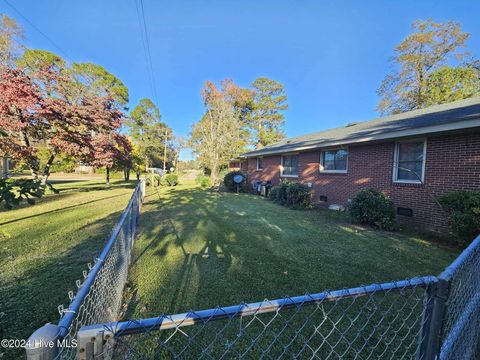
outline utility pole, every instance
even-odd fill
[[[163,171],[165,174],[166,168],[166,159],[167,151],[168,133],[168,128],[166,128],[165,131],[165,135],[164,152],[163,167]]]

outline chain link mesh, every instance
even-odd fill
[[[446,272],[446,280],[450,282],[450,286],[443,326],[442,337],[442,345],[440,355],[440,359],[476,359],[480,358],[479,344],[480,338],[480,236],[474,242],[462,255],[461,261],[456,262]]]
[[[78,291],[76,295],[70,294],[71,303],[68,309],[59,308],[61,315],[59,326],[61,330],[65,332],[64,340],[70,344],[72,339],[76,339],[78,331],[82,326],[117,320],[122,302],[122,291],[127,279],[128,270],[135,232],[136,225],[140,214],[140,208],[144,193],[144,184],[142,180],[136,188],[129,203],[116,227],[113,231],[110,240],[112,244],[105,257],[96,258],[94,266],[89,266],[89,272],[84,271],[84,282],[77,281]],[[77,355],[77,349],[73,347],[61,347],[57,358],[66,359],[75,359]],[[82,288],[86,283],[88,278],[94,276],[94,281],[86,292],[82,294]],[[92,274],[96,266],[100,267],[96,274]]]
[[[422,313],[429,298],[425,296],[427,281],[417,279],[384,285],[376,285],[300,297],[282,299],[280,306],[278,300],[241,305],[233,312],[230,307],[172,316],[163,316],[150,322],[151,326],[138,326],[139,322],[124,323],[124,330],[117,331],[106,324],[103,329],[114,335],[113,347],[104,347],[104,356],[127,359],[155,359],[159,358],[190,359],[229,359],[233,358],[254,359],[310,358],[325,359],[351,358],[372,359],[410,359],[416,356],[423,321]],[[160,324],[168,324],[169,329],[159,330]],[[131,334],[132,328],[137,333]]]

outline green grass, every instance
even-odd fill
[[[48,195],[32,206],[25,205],[10,211],[0,211],[0,338],[26,338],[37,328],[48,322],[57,323],[59,317],[56,305],[69,303],[67,292],[76,289],[75,280],[82,278],[82,272],[101,250],[105,241],[131,196],[134,182],[129,183],[113,182],[109,188],[100,181],[77,182],[60,181],[54,186],[61,191],[58,195]],[[21,350],[5,352],[6,358],[17,358],[24,355]],[[4,350],[0,349],[0,359]]]
[[[286,295],[292,296],[372,283],[406,279],[418,275],[437,274],[457,256],[458,252],[428,241],[418,236],[360,228],[347,223],[341,215],[326,210],[296,211],[282,207],[260,197],[242,194],[217,193],[201,190],[189,182],[174,188],[162,188],[159,193],[151,192],[148,196],[140,222],[139,236],[135,244],[133,262],[126,294],[128,307],[125,317],[146,317],[215,307],[282,297]]]

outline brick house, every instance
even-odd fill
[[[246,160],[244,168],[249,183],[259,180],[270,181],[275,185],[283,179],[298,181],[311,187],[313,201],[318,203],[347,205],[349,200],[363,188],[375,188],[387,194],[394,202],[398,221],[409,225],[437,231],[446,230],[447,219],[434,199],[444,193],[462,190],[480,190],[480,98],[477,97],[363,122],[350,123],[342,127],[288,139],[258,150],[250,151],[242,156]]]

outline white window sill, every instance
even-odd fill
[[[411,180],[395,180],[392,182],[400,184],[420,184],[421,186],[422,182],[421,181]]]
[[[298,175],[287,175],[281,174],[280,177],[285,177],[294,178],[298,178]]]
[[[347,172],[347,170],[320,170],[320,173],[324,173],[329,174],[327,173],[342,174],[346,174]]]

